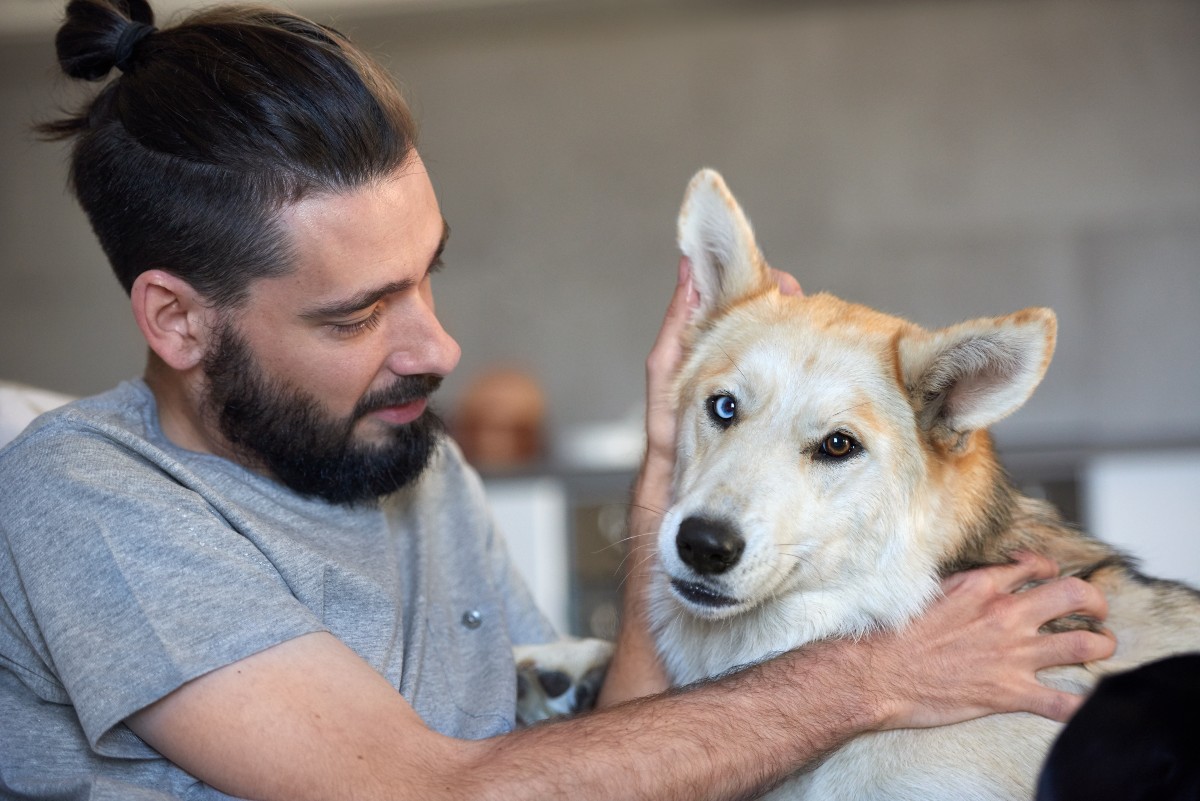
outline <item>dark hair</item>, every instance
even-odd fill
[[[69,181],[121,283],[129,293],[138,274],[157,267],[183,277],[214,306],[233,306],[243,300],[250,281],[287,272],[292,259],[277,218],[281,208],[311,194],[349,190],[392,174],[415,147],[416,127],[402,96],[382,69],[338,32],[284,11],[252,6],[223,6],[199,13],[168,29],[153,31],[153,13],[145,0],[71,0],[55,42],[61,68],[73,78],[102,81],[116,66],[122,71],[75,116],[36,126],[47,139],[74,138]]]

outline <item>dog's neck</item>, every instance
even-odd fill
[[[1111,550],[1081,533],[1065,521],[1057,509],[1047,502],[1026,496],[1015,486],[996,456],[992,441],[985,431],[977,431],[965,442],[957,465],[938,486],[944,500],[947,547],[939,559],[938,568],[941,576],[978,567],[1008,563],[1017,551],[1036,552],[1054,559],[1065,575],[1081,575],[1114,558]],[[985,497],[967,497],[971,493],[982,493]]]
[[[998,461],[990,435],[984,429],[968,434],[952,446],[936,441],[930,444],[931,451],[941,451],[927,458],[931,485],[939,500],[939,523],[943,533],[944,551],[939,555],[938,570],[942,577],[963,570],[1008,561],[1007,533],[1012,529],[1019,493]]]

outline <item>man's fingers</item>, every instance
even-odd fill
[[[795,277],[789,273],[774,268],[770,268],[771,274],[782,294],[787,295],[803,295],[801,285]]]
[[[1107,599],[1099,588],[1078,578],[1068,577],[1051,581],[1014,596],[1014,602],[1022,607],[1027,620],[1040,625],[1051,620],[1072,615],[1080,615],[1104,621],[1108,613]]]
[[[1067,692],[1050,689],[1040,686],[1029,695],[1028,711],[1043,717],[1061,722],[1065,722],[1071,718],[1085,699],[1081,697]]]
[[[1047,580],[1058,577],[1060,570],[1056,562],[1045,556],[1027,552],[1018,552],[1012,556],[1015,561],[1010,565],[999,566],[995,567],[997,586],[1002,592],[1014,592],[1030,582]]]
[[[1117,646],[1115,637],[1107,631],[1098,633],[1084,630],[1077,630],[1067,632],[1039,635],[1038,650],[1035,656],[1035,670],[1058,665],[1079,664],[1106,659],[1112,656]]]
[[[1053,560],[1041,555],[1025,552],[1019,552],[1013,555],[1014,562],[1010,564],[992,566],[956,573],[946,578],[943,583],[943,591],[948,593],[966,582],[971,582],[981,588],[1001,593],[1012,593],[1031,582],[1051,579],[1059,575],[1059,568]]]
[[[685,257],[679,263],[678,280],[657,338],[646,360],[647,389],[646,422],[647,445],[646,464],[653,461],[665,467],[673,465],[675,434],[674,412],[670,389],[672,381],[680,366],[683,354],[683,334],[698,303],[691,276],[691,264]]]
[[[667,375],[672,373],[677,364],[681,350],[680,342],[682,333],[698,303],[698,297],[692,283],[690,263],[686,258],[681,258],[676,288],[669,303],[663,323],[648,359],[648,368],[651,372],[651,377],[655,378],[655,373]]]

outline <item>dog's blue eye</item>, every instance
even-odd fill
[[[735,419],[737,412],[737,401],[732,396],[725,394],[711,396],[708,401],[708,407],[710,415],[715,422],[724,427],[728,427]]]

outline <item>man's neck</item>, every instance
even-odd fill
[[[183,374],[171,369],[151,352],[144,374],[144,379],[155,398],[161,428],[166,438],[177,446],[193,451],[230,457],[229,449],[223,446],[223,439],[218,432],[212,430],[202,409],[202,389],[199,375]]]

